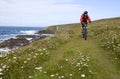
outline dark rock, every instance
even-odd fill
[[[36,33],[38,34],[53,34],[55,33],[51,30],[41,30]]]
[[[36,35],[20,35],[16,36],[16,38],[36,38],[38,36]]]
[[[18,47],[24,46],[30,43],[29,42],[29,41],[24,38],[19,38],[15,39],[11,38],[12,39],[5,40],[4,42],[0,43],[0,48],[4,48],[7,47],[11,49],[15,47],[17,47],[20,46]]]
[[[37,40],[42,39],[48,36],[49,36],[49,34],[54,34],[54,32],[50,30],[39,30],[41,31],[37,31],[39,32],[34,35],[19,35],[15,37],[17,38],[11,38],[0,43],[0,48],[6,48],[13,49],[17,48],[28,45],[30,43]],[[44,34],[48,34],[48,35],[44,35]]]
[[[0,43],[0,48],[6,48],[6,47],[10,49],[13,49],[17,47],[21,47],[27,45],[32,42],[37,40],[42,39],[48,36],[36,35],[19,35],[17,36],[15,37],[17,38],[11,38]],[[27,40],[30,38],[32,40]]]

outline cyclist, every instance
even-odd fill
[[[91,23],[91,20],[89,14],[88,16],[88,11],[83,11],[85,12],[81,15],[80,20],[81,25],[82,23],[82,34],[83,32],[84,24],[88,24],[88,22]]]

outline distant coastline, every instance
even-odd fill
[[[19,27],[15,26],[17,27],[13,26],[9,26],[11,27],[6,26],[2,27],[4,26],[0,26],[0,40],[2,41],[3,40],[7,40],[7,39],[16,37],[18,35],[34,35],[35,33],[36,32],[44,28],[41,27],[22,27],[24,26]]]
[[[55,33],[49,30],[40,29],[40,30],[36,32],[33,34],[32,33],[30,34],[17,35],[13,38],[10,38],[6,40],[0,40],[0,54],[2,54],[10,52],[11,50],[15,50],[19,48],[27,45],[31,43],[32,42],[37,41],[35,40],[39,40],[52,35]],[[30,31],[24,31],[27,32],[32,32]]]

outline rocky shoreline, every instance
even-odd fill
[[[27,45],[34,41],[39,40],[52,35],[54,34],[54,32],[50,30],[42,30],[38,31],[35,35],[19,35],[14,38],[11,38],[2,42],[0,42],[0,54],[8,52],[12,50],[15,50],[19,48]]]

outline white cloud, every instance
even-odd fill
[[[78,22],[79,22],[79,17],[82,12],[83,11],[87,9],[89,9],[89,8],[79,4],[75,4],[74,1],[75,0],[0,0],[0,25],[32,25],[30,26],[35,25],[39,26],[44,25],[49,25],[65,23]]]

